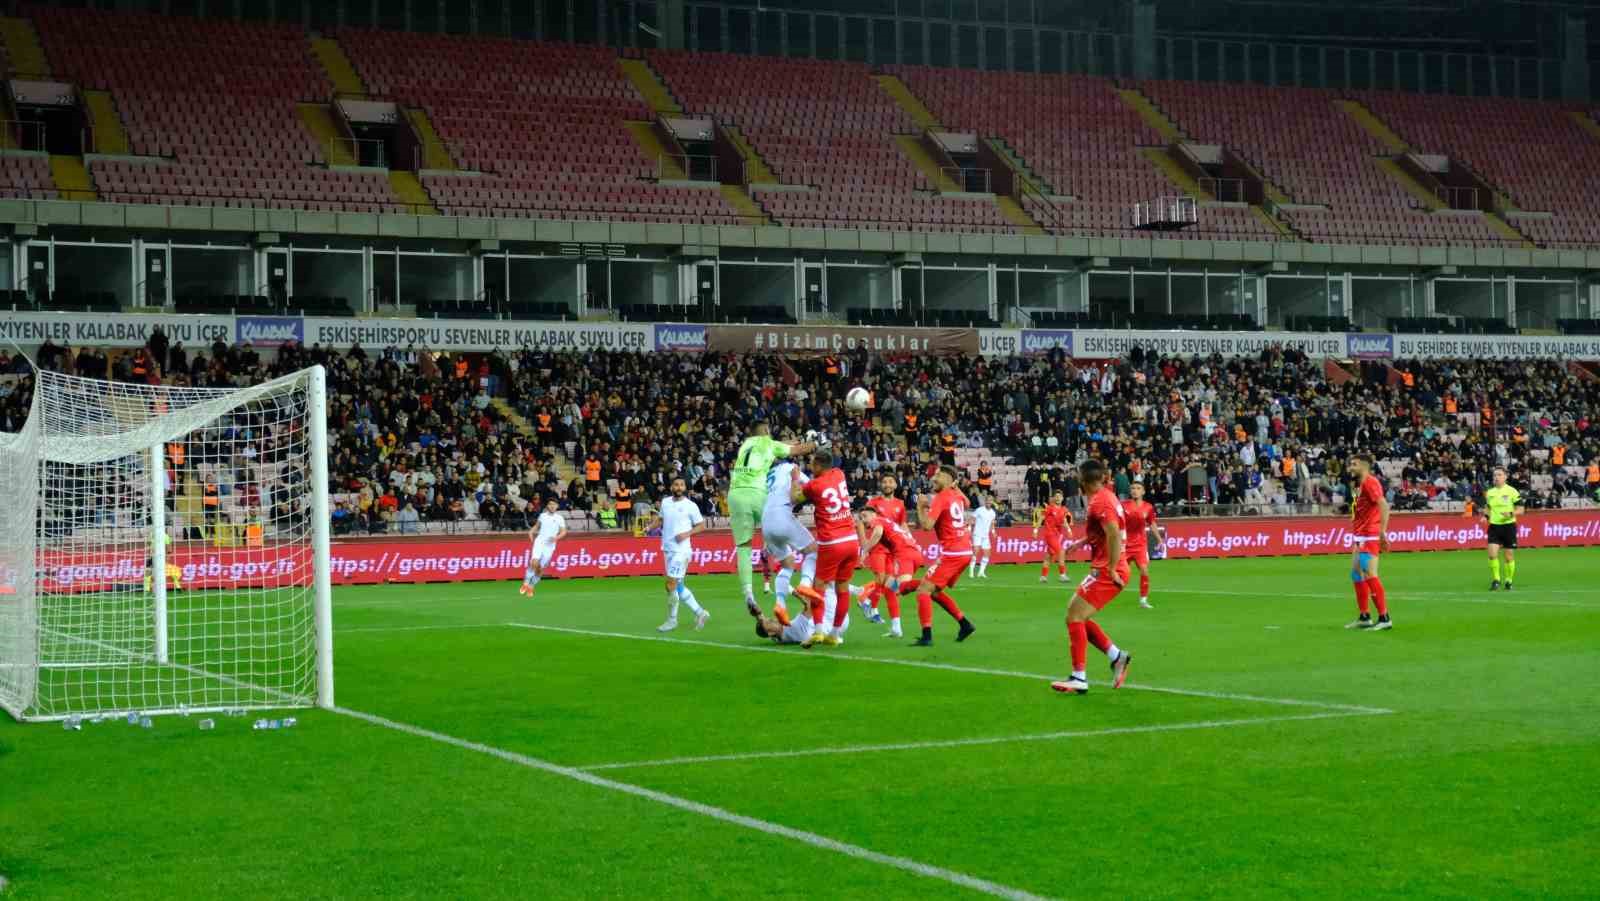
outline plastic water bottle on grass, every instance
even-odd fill
[[[126,722],[131,725],[137,725],[139,722],[139,713],[131,711],[126,714]]]
[[[200,720],[198,724],[201,731],[210,731],[215,729],[215,723],[213,719],[208,718]]]
[[[146,716],[139,719],[139,726],[144,729],[152,729],[154,724],[153,718]]]

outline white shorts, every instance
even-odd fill
[[[973,546],[975,550],[981,550],[988,551],[991,547],[991,540],[989,536],[974,537],[973,542]]]
[[[763,519],[762,528],[764,551],[768,558],[775,562],[781,560],[792,552],[797,552],[812,545],[815,540],[808,530],[790,514],[786,516],[770,516]]]
[[[556,544],[552,542],[547,544],[535,544],[532,549],[531,563],[535,564],[542,570],[548,566],[556,550]]]
[[[685,579],[692,556],[692,551],[686,550],[682,551],[664,551],[665,577],[674,580],[680,580]]]

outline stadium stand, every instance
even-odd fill
[[[893,135],[918,132],[917,124],[879,89],[865,64],[699,53],[653,52],[648,57],[688,111],[737,124],[774,174],[785,184],[812,186],[811,191],[762,191],[756,196],[777,222],[794,225],[978,232],[1012,231],[1013,227],[990,200],[942,197],[895,144]]]
[[[1600,170],[1600,141],[1583,129],[1562,105],[1521,102],[1495,98],[1423,97],[1390,92],[1371,92],[1361,95],[1364,102],[1387,121],[1420,152],[1446,155],[1470,167],[1492,186],[1504,193],[1514,209],[1550,213],[1549,218],[1517,218],[1514,223],[1538,242],[1548,246],[1594,246],[1600,243],[1600,212],[1593,202],[1594,180],[1591,174]]]
[[[1299,232],[1312,240],[1334,242],[1362,241],[1469,246],[1504,244],[1508,239],[1485,224],[1480,216],[1430,213],[1376,163],[1386,148],[1334,105],[1339,95],[1325,90],[1162,81],[1143,83],[1142,89],[1175,119],[1197,141],[1223,144],[1244,156],[1297,205],[1324,205],[1326,210],[1294,208],[1283,213]]]
[[[303,127],[296,113],[296,102],[326,101],[332,89],[311,58],[303,31],[282,26],[32,6],[28,10],[57,76],[84,86],[111,91],[135,155],[156,158],[149,161],[96,160],[88,167],[104,201],[255,208],[264,204],[299,210],[402,211],[381,172],[328,169],[324,150]]]
[[[644,180],[656,176],[655,162],[646,157],[625,128],[625,122],[652,119],[649,108],[618,69],[613,50],[601,47],[346,29],[337,35],[372,93],[424,108],[459,167],[482,175],[424,172],[422,181],[443,212],[461,215],[627,221],[690,221],[711,224],[739,224],[737,212],[713,189],[657,185]]]
[[[1080,365],[1061,356],[1021,358],[846,357],[838,375],[829,376],[822,360],[720,354],[544,353],[430,355],[391,348],[380,353],[288,347],[265,361],[246,345],[188,350],[161,340],[149,352],[173,382],[238,386],[319,361],[330,369],[331,471],[341,493],[340,530],[387,531],[408,503],[418,514],[418,529],[524,527],[529,507],[550,496],[578,511],[604,510],[622,486],[653,502],[679,474],[709,515],[721,515],[729,464],[751,418],[768,418],[781,433],[817,429],[829,434],[859,502],[872,490],[878,473],[894,471],[911,494],[926,491],[933,466],[949,458],[963,468],[968,490],[979,461],[995,468],[994,492],[1012,510],[1038,504],[1044,480],[1074,496],[1073,465],[1090,454],[1105,457],[1124,478],[1141,478],[1168,514],[1226,509],[1264,513],[1340,503],[1343,459],[1358,449],[1376,454],[1397,508],[1458,510],[1486,484],[1493,465],[1507,464],[1533,507],[1577,506],[1600,500],[1587,468],[1600,459],[1600,382],[1554,361],[1439,360],[1365,364],[1340,383],[1321,362],[1274,350],[1252,359],[1162,358],[1135,350],[1126,361]],[[133,355],[44,345],[36,355],[41,366],[130,381]],[[0,354],[0,383],[0,430],[16,430],[26,414],[30,392],[26,361]],[[880,405],[866,420],[843,412],[842,393],[858,380],[879,388]],[[589,482],[578,462],[597,462],[599,478]],[[1190,488],[1189,473],[1197,465],[1206,473],[1203,484]],[[902,427],[907,412],[918,414],[915,433]]]
[[[977,132],[982,137],[1001,137],[1054,194],[1074,196],[1074,201],[1052,204],[1049,213],[1039,209],[1046,201],[1030,195],[1024,203],[1041,223],[1064,217],[1063,232],[1081,235],[1116,233],[1130,228],[1132,205],[1180,191],[1140,153],[1140,148],[1163,143],[1161,137],[1117,96],[1112,80],[1082,75],[1043,75],[901,66],[892,68],[949,130]],[[1245,207],[1207,205],[1199,225],[1163,236],[1275,240],[1280,236]]]

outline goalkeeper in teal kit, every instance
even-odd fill
[[[728,497],[732,533],[736,546],[736,562],[740,581],[747,607],[758,611],[753,589],[752,540],[761,520],[761,513],[767,498],[767,476],[770,466],[778,459],[812,452],[817,447],[813,441],[788,444],[770,438],[770,425],[763,422],[754,426],[752,433],[740,446],[732,469]]]

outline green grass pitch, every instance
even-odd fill
[[[843,647],[804,650],[758,643],[731,576],[690,578],[714,616],[706,630],[655,639],[663,608],[660,580],[546,581],[530,603],[509,583],[341,588],[334,595],[340,707],[428,732],[422,735],[342,713],[303,710],[293,731],[250,732],[248,720],[217,718],[217,730],[201,732],[193,719],[162,717],[151,731],[112,722],[73,731],[0,719],[0,892],[9,898],[339,897],[520,898],[972,897],[980,888],[1011,897],[1593,897],[1600,883],[1600,550],[1524,550],[1515,593],[1489,594],[1482,552],[1386,555],[1382,564],[1397,628],[1381,635],[1343,630],[1354,609],[1343,557],[1158,562],[1150,612],[1125,593],[1098,620],[1135,658],[1128,689],[1109,691],[1104,658],[1090,650],[1091,695],[1056,696],[1045,682],[1066,672],[1065,585],[1038,585],[1036,567],[994,567],[989,581],[964,581],[955,593],[980,630],[964,645],[938,610],[935,648],[915,649],[855,617]]]

